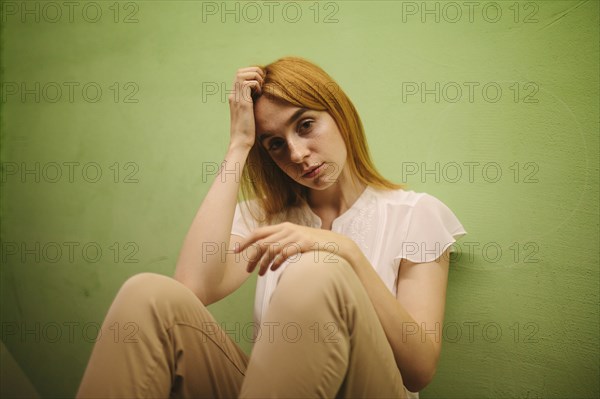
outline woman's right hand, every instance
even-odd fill
[[[262,93],[262,86],[266,74],[260,67],[248,67],[239,69],[236,73],[233,86],[233,90],[229,95],[230,115],[231,119],[230,146],[243,146],[249,148],[254,144],[256,133],[256,129],[255,125],[252,92]]]

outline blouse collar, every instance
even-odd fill
[[[370,199],[374,194],[373,188],[371,186],[367,185],[363,191],[351,206],[343,213],[333,220],[332,225],[332,231],[334,226],[344,222],[352,218],[361,209],[367,204]],[[314,213],[308,204],[305,204],[304,206],[309,216],[312,220],[312,225],[317,228],[321,228],[322,224],[322,220],[318,215]]]

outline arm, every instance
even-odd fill
[[[449,258],[447,250],[434,261],[423,263],[402,262],[397,283],[399,293],[395,299],[356,243],[349,237],[326,230],[311,228],[286,222],[280,224],[258,228],[243,241],[237,250],[242,250],[252,244],[257,244],[260,251],[248,265],[248,273],[259,268],[259,275],[264,275],[268,269],[275,270],[284,262],[285,258],[293,256],[297,252],[313,251],[315,242],[328,243],[337,242],[335,253],[347,260],[361,281],[375,309],[394,354],[397,366],[402,375],[404,385],[413,392],[418,392],[430,382],[435,372],[441,348],[440,330],[443,319]],[[270,250],[269,243],[280,243],[277,248]],[[296,243],[287,251],[281,251],[290,243]],[[329,251],[327,246],[318,250]],[[437,329],[437,336],[433,331]]]
[[[234,90],[229,96],[231,122],[230,143],[225,159],[218,173],[192,222],[183,243],[177,263],[174,278],[190,288],[205,305],[215,302],[239,287],[248,276],[239,260],[239,256],[227,255],[223,253],[231,254],[231,240],[235,245],[241,238],[230,236],[241,178],[241,174],[255,139],[255,127],[253,101],[247,101],[251,96],[251,89],[259,91],[264,78],[264,71],[257,67],[238,69],[234,83]]]
[[[340,254],[348,260],[364,286],[373,304],[395,356],[395,360],[403,378],[404,384],[410,391],[417,392],[423,389],[432,379],[435,373],[441,349],[441,325],[443,321],[449,260],[447,251],[434,261],[426,263],[414,263],[403,259],[400,267],[397,285],[398,293],[396,299],[391,293],[362,252],[351,239],[347,238],[340,247]]]
[[[190,288],[205,305],[215,302],[218,298],[219,286],[224,281],[225,269],[222,253],[223,248],[230,248],[230,237],[239,186],[240,176],[232,176],[232,170],[241,171],[246,160],[249,149],[242,147],[229,147],[224,161],[207,194],[197,212],[182,245],[176,267],[174,278]],[[206,255],[208,249],[211,255]],[[231,256],[227,260],[231,263]]]

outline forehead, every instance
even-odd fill
[[[266,96],[260,96],[254,105],[254,116],[257,127],[262,131],[273,131],[283,127],[292,115],[301,108],[282,101],[274,100]]]

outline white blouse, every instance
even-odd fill
[[[368,186],[350,208],[333,221],[331,231],[348,236],[355,241],[392,294],[396,296],[396,281],[400,260],[404,258],[416,263],[432,261],[436,259],[459,238],[467,233],[453,212],[442,202],[430,194],[403,190],[382,190]],[[254,320],[259,326],[280,277],[290,262],[286,261],[275,271],[268,270],[264,276],[258,277],[254,308]],[[260,225],[249,214],[247,207],[256,207],[255,200],[236,204],[231,234],[244,237]],[[279,216],[273,224],[288,220],[295,223],[316,228],[321,228],[321,219],[306,205],[304,208],[296,208]],[[418,394],[409,392],[409,398],[418,398]]]

